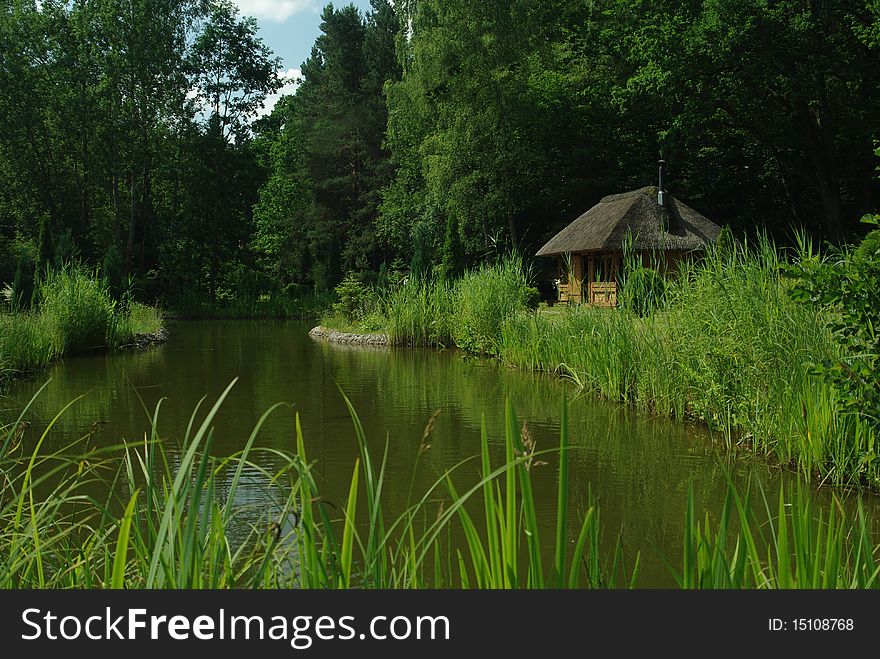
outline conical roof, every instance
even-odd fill
[[[650,186],[633,191],[604,197],[601,201],[558,233],[537,252],[537,256],[551,256],[560,254],[598,250],[621,250],[628,233],[633,237],[633,248],[637,250],[664,250],[687,251],[702,249],[716,240],[721,230],[719,226],[677,199],[667,194],[666,206],[659,206],[657,202],[658,187]]]

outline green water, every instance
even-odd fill
[[[388,474],[385,486],[386,505],[393,514],[405,507],[426,422],[439,410],[428,451],[419,461],[413,490],[419,495],[445,470],[479,453],[480,418],[484,415],[500,461],[505,399],[509,399],[541,449],[557,446],[562,397],[576,395],[572,385],[546,375],[522,372],[450,351],[347,347],[318,341],[308,336],[309,325],[296,322],[252,321],[174,323],[168,344],[145,352],[65,358],[40,376],[15,383],[5,404],[13,409],[24,404],[48,378],[50,382],[32,410],[28,442],[69,401],[81,397],[62,418],[51,440],[58,446],[93,431],[92,445],[141,440],[150,425],[144,408],[152,411],[162,398],[159,430],[169,446],[182,437],[196,405],[205,395],[211,404],[233,378],[240,378],[216,419],[214,453],[225,456],[241,449],[261,414],[278,401],[291,404],[275,412],[265,424],[260,440],[262,446],[294,450],[294,413],[300,413],[308,452],[323,492],[338,505],[344,500],[357,452],[352,423],[339,389],[351,399],[377,457],[388,443]],[[571,406],[572,513],[582,513],[589,486],[599,499],[609,545],[621,529],[628,557],[641,550],[640,586],[670,586],[673,582],[660,556],[679,562],[686,490],[693,482],[698,511],[719,512],[726,492],[726,473],[742,486],[759,480],[769,493],[778,492],[780,479],[792,479],[758,459],[730,455],[706,429],[642,415],[618,405],[578,397]],[[253,469],[238,492],[242,523],[268,524],[274,497],[260,472]],[[532,469],[539,513],[550,539],[555,520],[556,462]],[[471,461],[458,469],[463,482],[474,479],[479,463]],[[273,467],[271,455],[257,454],[267,467]]]

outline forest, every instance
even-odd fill
[[[173,309],[245,299],[306,297],[330,291],[351,272],[372,283],[397,271],[451,278],[512,250],[526,255],[604,195],[654,184],[658,157],[669,162],[669,186],[675,194],[739,236],[766,232],[785,245],[798,229],[838,245],[866,233],[859,219],[880,206],[875,140],[880,136],[880,1],[823,2],[799,0],[675,0],[659,4],[633,0],[477,3],[460,0],[373,0],[371,12],[328,4],[296,93],[282,98],[270,115],[256,118],[266,97],[280,88],[279,61],[260,37],[259,25],[226,0],[3,0],[0,21],[0,275],[8,299],[26,308],[42,270],[75,261],[101,274],[116,297],[126,292]]]

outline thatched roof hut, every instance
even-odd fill
[[[678,263],[716,241],[722,229],[718,225],[656,186],[647,186],[634,191],[607,196],[554,236],[537,252],[537,256],[560,257],[562,283],[558,286],[560,301],[610,306],[617,304],[617,279],[622,266],[623,250],[629,236],[629,249],[643,260],[643,265],[657,267],[665,272],[674,272]]]
[[[607,196],[558,233],[537,252],[537,256],[551,256],[600,250],[621,250],[628,233],[633,237],[632,248],[637,251],[646,250],[666,250],[685,252],[703,249],[705,245],[716,240],[721,230],[716,224],[674,197],[667,195],[665,207],[657,203],[658,190],[657,186],[648,186],[633,191]]]

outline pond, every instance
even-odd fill
[[[80,397],[59,422],[53,442],[71,441],[95,429],[91,444],[142,440],[149,427],[148,414],[163,397],[159,426],[163,439],[181,440],[199,399],[212,403],[235,377],[239,379],[216,419],[213,453],[226,456],[242,449],[256,422],[276,402],[290,403],[270,415],[260,435],[259,445],[291,451],[295,449],[295,413],[300,414],[307,450],[323,493],[343,502],[358,451],[351,419],[342,392],[350,399],[361,420],[375,457],[388,446],[388,472],[385,488],[386,503],[392,515],[405,509],[410,492],[423,493],[445,470],[479,454],[481,418],[501,456],[505,400],[509,399],[541,450],[558,446],[562,400],[571,397],[571,513],[581,515],[590,489],[599,500],[608,545],[621,533],[629,560],[641,550],[640,587],[674,585],[663,555],[678,568],[687,488],[692,482],[699,518],[707,510],[718,517],[727,489],[727,473],[741,487],[759,482],[770,496],[794,477],[744,453],[732,454],[705,428],[640,414],[626,407],[577,396],[572,384],[548,375],[523,372],[451,351],[351,347],[323,342],[308,336],[309,324],[287,321],[199,321],[172,323],[168,344],[147,351],[65,358],[40,375],[12,385],[5,407],[21,407],[49,379],[31,413],[33,428],[44,425],[68,402]],[[267,525],[270,496],[260,471],[253,470],[237,494],[245,522]],[[556,463],[552,458],[547,465],[532,468],[539,517],[551,538],[555,521]],[[417,457],[427,423],[438,410],[427,453]],[[457,469],[458,478],[475,479],[479,462],[469,461]],[[273,467],[269,452],[255,455]],[[827,491],[813,495],[828,500]]]

